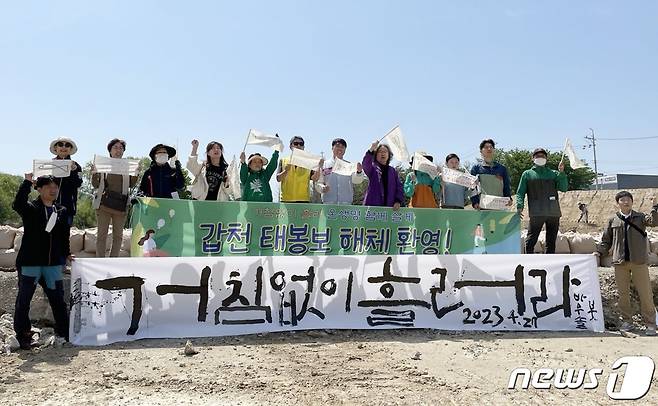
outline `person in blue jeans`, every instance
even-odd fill
[[[12,207],[21,216],[24,229],[23,241],[15,262],[18,270],[18,289],[14,317],[14,331],[22,349],[30,349],[32,340],[31,325],[29,317],[30,304],[37,285],[41,285],[49,301],[55,319],[57,335],[68,341],[69,320],[67,306],[64,299],[64,293],[62,272],[67,260],[74,260],[70,252],[68,214],[65,206],[56,203],[59,192],[57,180],[51,176],[41,176],[33,184],[33,174],[25,174],[25,179],[20,186]],[[33,185],[40,195],[34,200],[29,202],[29,197]]]

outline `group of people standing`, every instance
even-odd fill
[[[280,185],[280,201],[286,203],[310,203],[312,193],[319,193],[324,204],[353,204],[354,187],[367,179],[368,183],[363,202],[365,206],[384,206],[398,210],[408,198],[409,207],[463,209],[469,203],[476,209],[480,209],[480,197],[484,195],[508,198],[510,207],[513,203],[509,174],[506,167],[494,160],[495,142],[487,138],[480,143],[481,161],[471,168],[470,174],[477,177],[478,182],[471,187],[441,181],[441,176],[432,176],[420,170],[411,170],[402,183],[396,168],[391,165],[393,154],[389,145],[373,142],[351,174],[333,172],[336,162],[343,161],[348,143],[340,137],[331,142],[332,158],[326,161],[320,160],[316,170],[293,165],[288,157],[280,158],[276,148],[269,159],[258,153],[240,154],[239,179],[243,201],[269,202],[273,200],[270,181],[274,173]],[[77,144],[69,138],[58,138],[49,145],[55,160],[70,160],[70,174],[65,177],[42,176],[35,179],[31,173],[26,174],[12,206],[22,217],[24,229],[23,242],[17,257],[19,291],[16,300],[14,326],[21,348],[29,348],[33,344],[29,316],[30,303],[37,285],[42,285],[52,307],[58,335],[68,340],[68,312],[65,305],[62,272],[66,261],[74,260],[69,247],[70,228],[77,210],[78,190],[82,184],[82,168],[71,158],[77,151]],[[598,254],[603,254],[612,249],[621,298],[620,302],[626,324],[630,321],[629,287],[631,276],[636,286],[643,286],[640,297],[648,334],[656,332],[651,290],[648,280],[646,244],[646,226],[658,225],[658,206],[654,205],[650,216],[632,210],[632,196],[626,191],[616,196],[620,211],[608,222]],[[531,254],[542,228],[546,225],[546,253],[554,253],[561,212],[557,191],[567,191],[568,181],[561,161],[557,170],[546,168],[548,153],[542,147],[533,151],[533,166],[522,174],[516,196],[517,213],[522,217],[526,195],[528,200],[529,228],[525,251]],[[110,257],[118,256],[128,209],[130,190],[138,184],[138,176],[98,172],[92,167],[91,185],[96,189],[93,202],[98,221],[97,257],[105,257],[109,225],[113,230]],[[197,140],[193,140],[191,153],[185,166],[195,178],[189,188],[193,199],[224,202],[230,200],[228,168],[222,144],[213,140],[205,148],[206,158],[199,161]],[[185,186],[185,177],[174,147],[158,143],[149,152],[151,163],[142,175],[138,191],[144,196],[159,198],[176,198]],[[123,158],[127,143],[115,137],[106,145],[110,158]],[[460,158],[452,152],[445,157],[445,168],[460,169]],[[305,144],[303,137],[295,136],[289,142],[290,149],[304,150]],[[32,187],[40,194],[34,201],[28,201]],[[434,161],[430,154],[422,154],[428,161]]]

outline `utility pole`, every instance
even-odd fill
[[[594,130],[591,128],[589,128],[591,135],[589,136],[585,136],[585,140],[586,139],[591,142],[591,145],[593,149],[594,161],[594,168],[596,176],[595,179],[595,190],[599,190],[599,181],[598,179],[599,175],[597,166],[596,147],[596,143]]]

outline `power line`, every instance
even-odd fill
[[[639,137],[619,138],[596,138],[596,140],[614,141],[618,141],[637,140],[656,139],[658,139],[658,136],[649,136],[647,137]]]

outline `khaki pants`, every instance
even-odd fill
[[[649,273],[647,264],[634,264],[630,262],[623,262],[622,264],[614,265],[615,269],[615,277],[619,295],[619,305],[624,321],[631,323],[630,287],[631,279],[639,295],[641,313],[647,327],[656,327],[656,309],[653,302],[653,294],[650,282]]]
[[[118,257],[122,243],[123,229],[126,218],[126,213],[111,209],[101,205],[100,208],[96,210],[98,231],[97,236],[96,253],[96,257],[105,257],[107,236],[110,223],[112,224],[112,245],[110,255],[110,257]]]

